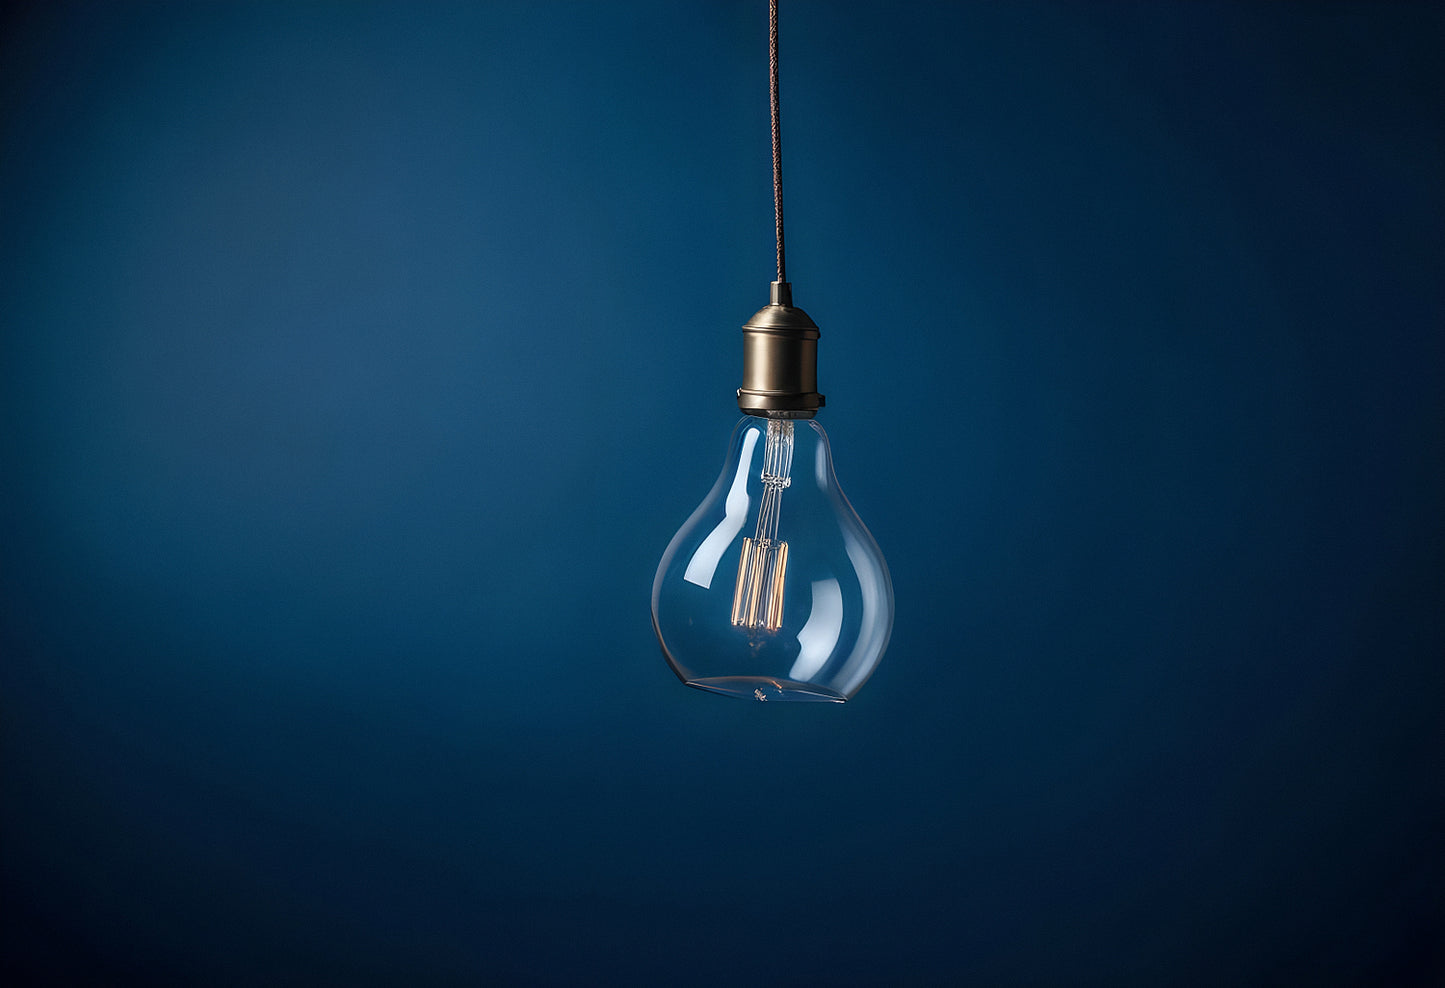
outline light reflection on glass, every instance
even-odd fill
[[[876,602],[886,599],[891,606],[891,588],[886,573],[879,564],[881,557],[876,557],[851,531],[843,532],[847,554],[855,567],[862,593],[863,608],[857,640],[852,652],[845,662],[839,675],[845,693],[857,689],[873,670],[876,660],[886,647],[892,628],[892,610],[879,607]]]
[[[759,438],[759,431],[753,430],[743,435],[743,446],[735,475],[725,502],[725,517],[700,545],[688,562],[683,580],[705,589],[709,589],[722,555],[746,523],[749,504],[747,492],[748,472],[753,450]]]
[[[788,676],[793,680],[806,681],[819,671],[831,656],[840,636],[843,623],[842,591],[837,580],[830,578],[825,580],[812,582],[812,609],[807,621],[796,637],[802,649]]]

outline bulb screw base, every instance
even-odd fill
[[[777,281],[771,284],[770,304],[759,310],[742,327],[744,335],[744,360],[743,383],[737,392],[739,408],[746,414],[774,418],[812,418],[825,403],[825,397],[817,392],[816,359],[820,330],[806,312],[793,306],[790,282]]]

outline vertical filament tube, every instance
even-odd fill
[[[731,622],[738,627],[776,631],[782,624],[783,596],[788,550],[787,543],[778,539],[782,493],[791,483],[790,474],[794,443],[794,424],[792,420],[768,420],[761,479],[763,492],[755,535],[744,539],[735,588]]]

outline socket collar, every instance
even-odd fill
[[[739,408],[747,414],[776,418],[811,418],[825,403],[825,397],[817,392],[816,359],[820,330],[806,312],[792,305],[791,287],[789,282],[772,282],[770,304],[759,310],[743,325],[744,341],[743,383],[737,393]]]

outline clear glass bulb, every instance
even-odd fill
[[[772,419],[746,415],[734,429],[724,469],[707,497],[672,539],[661,560],[652,588],[653,625],[667,660],[684,684],[709,691],[758,700],[844,701],[855,695],[876,668],[888,643],[894,617],[891,582],[883,554],[837,484],[827,434],[814,419]]]

